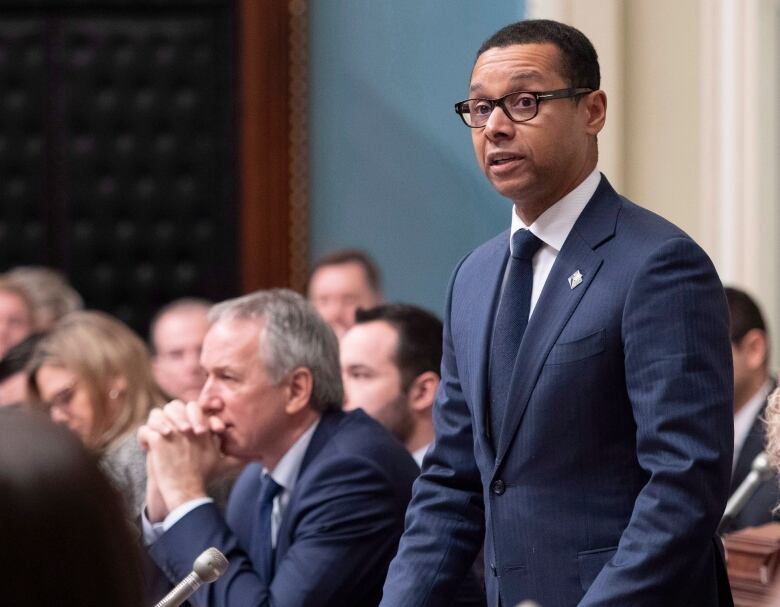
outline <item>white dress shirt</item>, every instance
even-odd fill
[[[319,422],[318,418],[292,446],[281,459],[273,471],[262,470],[264,473],[268,472],[276,483],[283,488],[274,500],[272,514],[272,545],[275,549],[279,529],[284,512],[289,502],[297,480],[305,455]]]
[[[291,498],[303,460],[314,433],[319,423],[319,417],[296,441],[283,456],[273,471],[263,470],[263,474],[269,473],[275,482],[283,488],[274,499],[272,514],[272,545],[275,549],[279,529],[284,512]],[[147,546],[152,544],[177,522],[192,510],[204,504],[213,502],[213,498],[203,497],[186,502],[170,512],[162,522],[152,523],[148,520],[145,507],[142,513],[142,522],[144,541]],[[261,483],[261,477],[256,481]]]
[[[575,223],[600,184],[601,176],[597,168],[587,177],[573,190],[541,214],[530,226],[526,226],[516,213],[514,205],[512,207],[512,215],[510,241],[510,251],[512,246],[511,237],[517,230],[528,229],[544,243],[532,258],[533,280],[529,318],[534,309],[557,256]]]
[[[422,466],[422,462],[428,450],[432,443],[428,443],[413,452],[412,456],[415,461],[420,469]]]

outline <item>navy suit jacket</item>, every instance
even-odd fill
[[[773,510],[780,502],[780,488],[778,476],[774,474],[770,478],[763,482],[734,519],[724,531],[731,532],[747,527],[763,525],[775,521]],[[734,493],[750,472],[753,460],[758,454],[764,450],[766,442],[765,436],[764,417],[767,403],[765,402],[755,419],[746,438],[738,457],[732,477],[730,494]]]
[[[253,566],[251,556],[258,546],[259,513],[258,502],[262,467],[258,464],[249,464],[239,477],[230,496],[225,520],[213,504],[206,504],[187,514],[149,548],[149,554],[170,581],[177,582],[190,573],[193,560],[209,546],[215,546],[225,554],[230,563],[228,570],[219,580],[197,592],[192,604],[212,607],[307,606],[368,606],[378,604],[388,565],[396,551],[413,482],[418,473],[417,465],[402,445],[379,424],[361,411],[346,413],[334,411],[324,413],[307,450],[296,484],[282,518],[278,535],[273,579],[265,579]]]
[[[545,607],[596,606],[714,606],[731,602],[715,532],[728,496],[733,441],[731,356],[728,313],[721,283],[708,257],[686,234],[665,220],[617,195],[604,177],[559,252],[524,334],[510,387],[510,401],[496,445],[486,436],[485,415],[490,336],[508,253],[508,232],[484,244],[463,260],[452,277],[445,315],[442,379],[434,410],[436,437],[414,489],[403,538],[385,584],[383,606],[447,605],[452,589],[474,558],[485,526],[486,585],[489,605],[511,607],[523,599],[533,599]],[[579,269],[583,281],[572,289],[567,279]]]

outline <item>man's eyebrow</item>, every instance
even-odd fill
[[[540,72],[533,70],[535,71],[523,71],[515,73],[509,80],[513,87],[518,86],[525,82],[538,82],[543,80],[544,76]],[[469,88],[469,94],[478,94],[483,91],[483,87],[481,83],[477,82],[471,84]]]

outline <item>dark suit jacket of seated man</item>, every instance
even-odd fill
[[[225,554],[231,565],[218,581],[198,591],[191,603],[213,607],[336,605],[372,606],[379,603],[383,581],[403,529],[403,517],[418,470],[411,456],[381,425],[360,411],[345,413],[331,403],[342,403],[337,344],[334,334],[300,296],[288,291],[258,292],[214,307],[210,316],[212,324],[204,342],[202,362],[209,376],[198,403],[173,402],[152,414],[138,436],[149,452],[148,518],[158,527],[162,520],[164,531],[149,547],[149,555],[173,584],[190,573],[193,560],[205,549],[213,545]],[[203,484],[217,463],[221,453],[255,461],[245,468],[231,493],[225,519],[205,496]],[[269,539],[261,518],[261,480],[265,469],[273,475],[283,466],[294,480],[291,492],[288,478],[273,503],[272,532],[276,547],[269,552],[271,567],[263,567]],[[147,541],[156,534],[146,521]]]

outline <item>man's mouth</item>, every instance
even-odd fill
[[[488,158],[488,166],[500,166],[515,161],[519,160],[523,157],[513,154],[505,153],[500,153],[496,154],[491,154]]]

